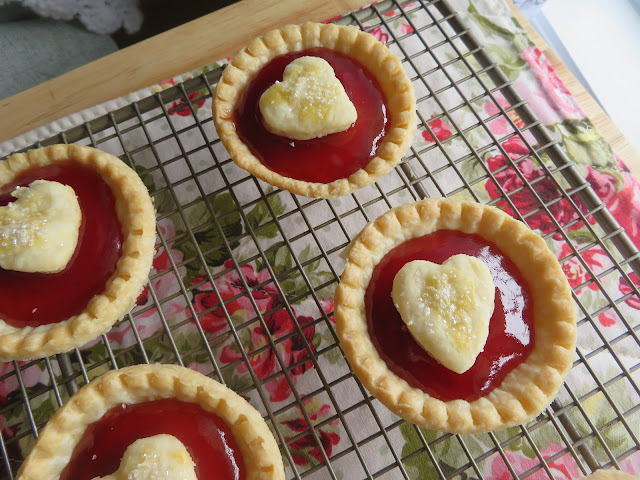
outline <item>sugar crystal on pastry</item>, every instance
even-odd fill
[[[357,120],[357,111],[345,91],[344,87],[336,77],[333,69],[327,61],[319,57],[305,56],[294,60],[284,69],[283,80],[274,84],[266,90],[260,98],[259,105],[265,127],[273,133],[297,140],[308,140],[347,130]]]
[[[195,472],[195,465],[185,446],[174,435],[160,434],[145,438],[139,439],[127,447],[119,467],[115,473],[101,477],[97,477],[92,480],[197,480]]]
[[[423,260],[415,260],[404,265],[394,278],[392,293],[393,300],[403,320],[414,338],[425,350],[442,365],[458,373],[463,373],[473,366],[478,355],[482,352],[488,336],[490,319],[494,308],[494,295],[495,287],[488,267],[480,260],[474,257],[461,254],[452,256],[441,265]]]
[[[24,272],[54,273],[64,269],[73,255],[77,245],[82,216],[78,200],[73,189],[69,186],[47,180],[36,180],[27,187],[18,187],[11,194],[17,200],[0,208],[0,268]]]

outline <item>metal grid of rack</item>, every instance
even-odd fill
[[[419,123],[433,141],[414,144],[402,165],[373,186],[337,200],[308,199],[273,189],[234,166],[216,136],[208,105],[222,68],[215,69],[37,144],[76,143],[92,145],[120,156],[147,180],[156,203],[166,205],[159,213],[158,250],[166,253],[165,264],[152,270],[147,299],[117,324],[113,331],[128,331],[133,339],[126,348],[115,348],[108,333],[98,339],[100,356],[80,350],[30,362],[13,363],[0,380],[15,382],[19,389],[2,403],[0,414],[20,410],[25,418],[21,426],[2,433],[0,478],[14,478],[19,466],[18,444],[32,441],[54,411],[42,411],[43,398],[53,399],[54,410],[81,386],[106,369],[122,367],[133,358],[143,362],[160,361],[185,365],[196,354],[211,366],[206,373],[247,397],[265,417],[281,447],[289,478],[339,478],[337,466],[349,462],[356,478],[421,478],[419,465],[431,464],[433,478],[483,478],[484,464],[499,455],[514,479],[542,473],[551,478],[558,475],[553,463],[568,454],[584,475],[600,467],[615,467],[640,449],[638,367],[619,356],[618,348],[639,352],[638,322],[625,316],[622,305],[633,297],[640,298],[630,276],[638,270],[639,253],[560,148],[446,1],[436,0],[410,3],[382,2],[335,21],[371,31],[379,28],[388,36],[387,44],[400,57],[416,88]],[[587,330],[600,341],[592,349],[579,349],[573,371],[580,370],[593,387],[580,391],[568,380],[556,401],[530,424],[482,436],[486,449],[474,448],[475,438],[425,431],[390,415],[360,384],[345,363],[329,363],[325,359],[341,355],[333,327],[331,309],[326,308],[326,292],[336,286],[343,263],[339,254],[366,223],[395,205],[432,196],[463,196],[487,203],[476,187],[491,182],[498,194],[488,202],[505,208],[531,227],[542,214],[555,225],[543,238],[563,240],[569,249],[561,262],[578,264],[587,273],[583,283],[574,288],[580,334]],[[592,422],[589,401],[600,396],[612,415],[602,426]],[[523,441],[531,450],[531,462],[525,467],[513,463],[507,449]],[[598,325],[598,315],[614,314],[625,330],[611,338]],[[303,441],[315,449],[315,460],[301,466],[290,447]],[[606,290],[603,279],[615,273],[627,282],[630,292],[624,295]],[[278,310],[293,320],[291,330],[282,334],[266,323]],[[618,383],[629,383],[636,396],[627,410],[613,393]],[[536,445],[536,431],[547,431],[559,447],[550,455]],[[608,258],[608,267],[595,273],[584,258],[595,249]],[[266,385],[275,383],[293,392],[284,403],[271,402]],[[292,411],[298,413],[306,427],[292,434],[283,428],[283,419]],[[440,447],[447,442],[458,452],[458,463],[439,463]],[[246,348],[246,333],[260,327],[266,343],[255,349]],[[499,118],[507,119],[509,133],[498,139],[486,125]],[[532,158],[544,173],[534,179],[526,178],[520,166]],[[333,451],[323,429],[337,424],[343,438]],[[516,158],[505,149],[505,143],[516,137],[529,151]],[[160,329],[148,337],[139,325],[150,315],[156,315]],[[187,326],[195,328],[199,342],[183,344],[176,333]],[[306,404],[320,396],[329,408],[321,420]],[[210,336],[203,325],[215,312],[225,327]],[[47,377],[32,387],[24,377],[35,364]],[[492,171],[483,159],[490,150],[503,156],[503,164]],[[229,313],[234,302],[242,302],[252,314],[239,320]],[[496,107],[494,115],[481,114],[473,104],[489,98]],[[526,211],[518,210],[513,199],[525,192],[535,203]],[[233,362],[221,362],[219,344],[235,345]],[[187,255],[173,256],[171,246],[180,240],[193,246]],[[588,287],[597,297],[596,307],[584,305],[579,292]],[[169,313],[172,302],[182,302],[186,315],[175,322]],[[291,360],[283,357],[282,343],[295,342],[299,355]],[[258,292],[267,292],[281,300],[264,311]],[[146,347],[160,336],[166,348],[160,359]],[[441,140],[435,125],[441,119],[452,127],[450,137]],[[275,367],[265,377],[257,359],[268,354]],[[605,355],[617,369],[602,376],[597,366]],[[205,286],[212,289],[212,304],[197,303],[196,298]],[[231,207],[219,212],[210,200],[225,194]],[[418,446],[410,451],[400,446],[399,437],[414,436]],[[288,292],[286,279],[297,275],[305,288]],[[275,261],[282,248],[293,255],[285,268]],[[389,25],[399,19],[412,28],[400,35]],[[577,225],[585,227],[589,237],[575,240],[570,233]],[[572,209],[573,220],[558,219],[558,205]],[[162,228],[162,220],[170,217],[180,226],[174,233]],[[309,305],[304,322],[295,311],[302,299]],[[188,283],[180,280],[191,267],[202,272]],[[505,186],[499,175],[509,172],[517,181],[515,186]],[[248,267],[260,262],[264,275],[250,277]],[[302,370],[314,378],[302,387],[297,376]],[[237,385],[232,372],[245,371],[246,382]],[[234,288],[229,294],[221,280],[233,276]],[[203,242],[204,232],[214,232],[216,242]],[[262,219],[256,223],[251,210],[261,207]],[[168,290],[159,280],[177,279]],[[310,332],[324,336],[318,346]],[[319,264],[327,274],[313,276]],[[550,188],[555,192],[552,199],[543,191]],[[193,215],[196,205],[205,215]],[[247,246],[239,256],[238,244]],[[329,226],[335,234],[323,235]],[[476,93],[470,97],[468,83]]]

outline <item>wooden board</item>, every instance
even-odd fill
[[[242,1],[97,60],[25,91],[0,101],[0,141],[4,141],[68,115],[149,86],[161,81],[232,55],[254,37],[276,27],[289,23],[302,23],[306,21],[321,21],[356,10],[366,4],[367,0],[244,0]]]
[[[4,141],[60,118],[148,86],[231,55],[254,37],[268,30],[287,23],[301,23],[305,21],[322,21],[357,9],[366,4],[367,0],[245,0],[95,61],[35,87],[0,101],[0,141]],[[640,177],[640,156],[589,94],[575,78],[511,2],[507,0],[516,17],[536,44],[545,54],[559,75],[605,138],[623,159],[636,176]]]

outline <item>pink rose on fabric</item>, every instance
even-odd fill
[[[327,315],[330,315],[330,318],[333,323],[335,323],[335,320],[333,315],[330,314],[332,314],[334,310],[334,302],[333,298],[328,298],[324,299],[320,298],[319,302],[322,308]]]
[[[177,234],[173,220],[166,218],[158,221],[158,228],[167,245],[168,251],[163,247],[159,248],[155,253],[149,277],[155,277],[151,282],[159,301],[171,297],[180,290],[180,283],[186,274],[186,266],[177,267],[177,276],[172,267],[171,258],[177,266],[183,261],[183,252],[173,248],[173,240]],[[136,302],[136,310],[153,305],[153,307],[135,317],[137,329],[142,338],[147,338],[156,331],[162,328],[162,323],[147,284]],[[189,307],[184,295],[178,295],[161,304],[162,311],[166,318],[175,318],[186,314]],[[127,335],[130,325],[124,332],[109,332],[108,338],[119,343],[124,346],[135,343],[135,338],[132,333]]]
[[[599,171],[594,169],[589,166],[585,166],[587,170],[587,175],[586,179],[591,185],[598,197],[607,205],[612,202],[613,198],[617,193],[618,178],[608,173]]]
[[[43,377],[47,375],[35,364],[20,371],[25,388],[31,387],[40,383],[44,383]],[[7,399],[10,393],[18,389],[19,385],[17,376],[15,373],[4,380],[0,381],[0,402],[5,402]],[[0,377],[15,371],[14,370],[14,366],[12,362],[8,362],[6,363],[0,363]],[[18,362],[19,366],[24,366],[27,362],[23,361]]]
[[[165,272],[151,282],[159,300],[167,298],[180,290],[179,280],[173,272],[168,252],[162,248],[159,249],[154,258],[150,275]],[[168,316],[173,317],[184,312],[187,307],[186,301],[183,296],[178,296],[162,305],[163,313]],[[148,286],[146,286],[136,303],[139,307],[150,305],[154,302],[150,296]],[[171,250],[171,255],[175,264],[182,261],[183,253],[177,250]],[[158,313],[155,307],[137,316],[137,318],[143,318],[152,316]],[[178,268],[179,274],[185,272],[180,272],[181,268]]]
[[[515,110],[508,110],[511,106],[504,96],[501,92],[496,92],[494,96],[499,105],[506,113],[506,115],[502,114],[498,117],[488,122],[488,126],[491,133],[498,138],[508,135],[514,132],[514,128],[510,125],[509,120],[520,130],[524,129],[525,125],[523,121],[516,112]],[[490,117],[501,113],[500,108],[489,98],[483,105],[483,109],[487,116]],[[530,145],[537,143],[531,132],[526,129],[522,134]]]
[[[612,326],[616,324],[616,318],[614,313],[610,311],[609,311],[601,313],[598,317],[598,320],[602,326],[607,327],[608,327]]]
[[[598,196],[602,199],[611,213],[625,230],[634,244],[640,249],[640,183],[629,173],[623,171],[621,174],[624,182],[622,190],[618,192],[618,179],[611,174],[599,172],[587,166],[588,173],[586,178],[593,188]]]
[[[403,24],[405,23],[401,24],[400,29],[403,34],[409,34],[414,32],[414,29],[408,24]]]
[[[442,118],[429,122],[429,126],[438,140],[442,141],[452,136],[451,126],[445,122]],[[428,142],[435,142],[429,131],[425,129],[422,133],[423,139]]]
[[[562,269],[569,282],[570,286],[574,289],[592,278],[577,257],[573,257],[562,264]],[[603,250],[600,247],[588,249],[580,254],[592,272],[596,275],[604,271],[605,267],[609,265],[611,261]],[[563,242],[558,258],[562,259],[573,253],[569,246]],[[597,291],[598,287],[595,282],[590,282],[587,288],[591,290]],[[577,295],[581,293],[581,290],[576,290]]]
[[[292,451],[291,455],[295,464],[300,465],[309,465],[309,455],[319,462],[325,461],[316,441],[311,433],[307,434],[288,444]],[[330,426],[334,426],[338,424],[338,419],[329,422],[327,426],[317,429],[316,432],[324,451],[329,458],[331,456],[333,447],[339,443],[341,439],[337,433],[333,432]],[[301,411],[299,405],[297,407],[300,417],[293,419],[280,422],[296,434],[311,431]],[[314,425],[330,415],[331,415],[331,406],[324,404],[315,410],[309,409],[307,412],[309,418]],[[284,437],[287,442],[296,435],[288,435]],[[298,451],[305,452],[308,456],[297,453]],[[308,400],[304,402],[308,406],[311,402]]]
[[[188,368],[196,371],[202,374],[207,376],[211,374],[213,370],[211,364],[202,364],[194,362],[192,362],[187,365]]]
[[[174,101],[168,109],[169,115],[190,116],[191,112],[187,100],[182,97],[175,101]],[[201,107],[205,104],[206,99],[198,100],[202,91],[198,91],[188,94],[188,98],[196,112]],[[170,88],[175,85],[174,79],[169,79],[159,83],[162,89]],[[190,79],[193,77],[189,77],[185,81]]]
[[[239,273],[232,261],[228,260],[223,266],[227,269],[233,269],[214,281],[223,302],[234,297],[239,297],[225,304],[228,314],[232,315],[238,311],[245,311],[249,318],[256,314],[251,300],[245,290]],[[224,310],[220,307],[214,308],[220,304],[210,281],[196,288],[193,303],[197,314],[213,308],[213,310],[199,317],[203,329],[216,334],[228,326]],[[271,279],[268,269],[262,269],[257,273],[252,265],[242,265],[240,269],[241,274],[251,291],[251,295],[260,312],[265,312],[273,308],[275,304],[280,302],[280,297],[275,285],[272,281],[255,289],[253,287]],[[200,276],[193,279],[193,284],[199,283],[206,277]]]
[[[627,295],[632,293],[633,291],[632,287],[624,277],[620,277],[619,282],[618,288],[622,295]],[[626,304],[635,309],[640,310],[640,299],[637,295],[633,295],[628,298],[625,301]],[[636,273],[630,273],[629,278],[637,288],[640,286],[640,282]]]
[[[515,160],[520,158],[523,155],[530,153],[530,151],[523,141],[521,137],[516,135],[510,138],[506,141],[501,144],[509,156],[511,158]]]
[[[295,316],[305,338],[298,334],[292,335],[296,329],[293,319],[286,310],[282,309],[264,318],[267,329],[274,341],[285,336],[291,335],[284,340],[276,343],[280,356],[285,367],[301,363],[288,371],[294,385],[297,377],[313,367],[306,345],[308,343],[312,352],[315,350],[312,343],[315,332],[315,326],[303,328],[314,320],[310,317],[302,316]],[[252,328],[250,336],[251,352],[267,346],[260,354],[249,355],[249,361],[258,379],[262,380],[276,374],[281,373],[264,385],[269,394],[270,401],[275,402],[283,401],[290,397],[292,393],[291,388],[285,374],[281,372],[281,368],[266,331],[261,325]],[[220,361],[225,364],[230,363],[242,358],[235,342],[224,347],[220,356]],[[243,373],[248,371],[247,363],[241,363],[237,368],[238,372]]]
[[[536,47],[531,47],[522,52],[523,59],[525,60],[535,75],[549,106],[554,110],[558,112],[563,119],[570,119],[581,118],[585,116],[583,112],[572,95],[557,75],[554,69],[540,50]]]
[[[489,129],[494,135],[503,136],[512,133],[513,129],[509,124],[507,117],[503,115],[489,122]],[[496,104],[490,99],[483,105],[483,109],[488,116],[493,116],[499,114],[500,110]],[[501,92],[496,92],[494,95],[501,108],[506,111],[511,106],[504,96]],[[526,125],[524,123],[514,110],[509,110],[507,114],[518,128],[522,128]]]
[[[505,192],[517,210],[524,215],[531,212],[535,212],[527,217],[527,223],[532,228],[546,234],[555,230],[555,226],[552,220],[544,210],[540,210],[541,205],[517,172],[502,155],[498,154],[488,159],[487,163],[490,171],[494,172],[508,165],[508,167],[494,174],[495,179]],[[533,188],[542,201],[546,204],[560,197],[560,193],[553,180],[545,175],[544,170],[536,167],[530,157],[516,163],[516,167],[527,182],[537,181]],[[561,227],[577,219],[578,215],[567,200],[563,198],[559,201],[549,205],[548,209]],[[486,184],[487,192],[493,200],[501,197],[501,192],[495,182],[489,180]],[[510,215],[515,217],[515,213],[508,202],[503,198],[497,201],[497,205]],[[573,198],[581,212],[586,210],[580,198]],[[577,222],[568,228],[575,230],[582,228],[582,222]],[[589,216],[589,222],[596,222],[593,218]]]
[[[637,452],[632,455],[620,463],[620,466],[622,471],[631,475],[640,476],[640,452]]]
[[[557,480],[569,480],[582,476],[581,472],[574,460],[569,453],[567,453],[548,464],[553,476]],[[540,461],[536,458],[530,459],[519,452],[505,451],[505,454],[509,463],[518,475],[534,467],[538,466]],[[491,462],[490,473],[484,477],[488,480],[510,480],[512,476],[501,456],[496,454]],[[541,451],[543,458],[547,459],[554,455],[562,450],[561,446],[557,444],[553,444]],[[541,468],[526,478],[533,480],[548,480],[548,476],[544,469]]]
[[[383,31],[381,27],[378,27],[368,32],[372,35],[379,41],[383,43],[387,42],[389,38],[388,34],[384,32]]]

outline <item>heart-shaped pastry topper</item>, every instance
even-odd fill
[[[284,70],[282,82],[277,82],[266,90],[260,98],[259,105],[266,128],[273,133],[297,140],[305,140],[321,137],[348,129],[357,120],[357,112],[329,63],[323,59],[317,57],[305,56],[292,61]]]
[[[41,180],[36,180],[27,187],[19,187],[11,194],[18,200],[0,208],[0,268],[25,272],[53,273],[64,269],[75,252],[82,217],[80,207],[73,188],[56,182]]]
[[[450,257],[441,265],[422,260],[413,261],[404,265],[396,275],[393,282],[392,297],[395,305],[413,337],[427,353],[445,367],[457,373],[463,373],[473,366],[477,357],[483,350],[488,336],[489,324],[494,308],[495,287],[488,267],[480,259],[462,254]]]
[[[186,448],[175,436],[164,434],[138,439],[127,448],[122,458],[119,469],[115,473],[102,477],[98,477],[92,480],[128,480],[132,479],[165,480],[197,480],[194,467],[195,465]]]

